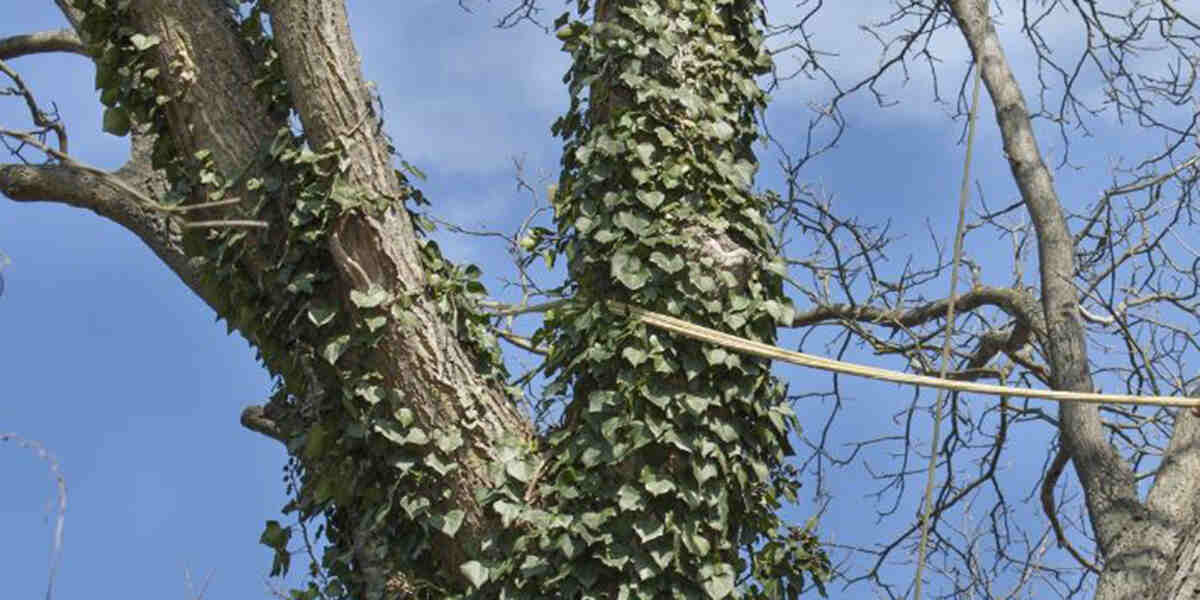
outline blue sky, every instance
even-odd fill
[[[133,598],[170,598],[185,595],[185,569],[198,581],[213,573],[206,599],[263,599],[271,552],[256,543],[264,521],[281,517],[283,450],[280,445],[239,427],[239,411],[269,394],[270,381],[243,340],[234,335],[131,235],[91,213],[52,204],[22,205],[0,200],[0,250],[10,257],[0,315],[0,430],[41,442],[59,459],[69,487],[64,556],[55,589],[58,599],[117,592]],[[474,4],[472,15],[443,0],[350,0],[351,22],[368,78],[375,81],[385,104],[386,127],[402,156],[429,174],[423,188],[439,217],[466,226],[511,230],[530,207],[530,197],[515,186],[513,162],[519,156],[532,183],[556,179],[559,145],[548,128],[567,103],[560,79],[568,64],[555,39],[532,26],[500,31],[491,27],[505,4]],[[929,263],[932,231],[947,248],[961,169],[960,123],[947,118],[950,107],[934,104],[922,66],[907,85],[893,77],[884,86],[901,104],[878,110],[865,97],[849,103],[850,126],[837,151],[810,164],[801,178],[833,195],[841,213],[891,225],[906,236],[893,245],[886,268],[899,272],[908,256]],[[0,569],[9,598],[32,598],[45,590],[53,518],[46,508],[55,491],[46,466],[25,448],[0,445]],[[42,56],[12,60],[42,100],[56,102],[71,132],[73,153],[84,162],[112,169],[123,162],[126,142],[99,132],[100,112],[89,63],[76,56]],[[841,441],[900,432],[892,416],[910,403],[911,390],[841,379],[845,411],[831,434]],[[839,543],[871,543],[902,525],[864,517],[873,485],[861,474],[831,474],[828,491],[834,499],[821,523],[822,534]],[[1135,132],[1099,122],[1097,137],[1072,149],[1086,170],[1062,169],[1055,173],[1064,200],[1079,207],[1096,198],[1109,176],[1105,169],[1117,143],[1126,151],[1136,144]],[[848,73],[864,73],[876,63],[876,46],[857,29],[857,23],[883,16],[837,2],[818,29],[818,42],[842,53],[834,63]],[[1028,428],[1023,444],[1004,456],[1015,517],[1039,530],[1043,519],[1034,505],[1021,503],[1040,471],[1047,430]],[[1010,204],[1017,196],[985,104],[973,172],[992,207]],[[773,132],[786,141],[802,139],[809,104],[828,92],[820,83],[794,80],[775,93],[769,116]],[[483,266],[493,293],[503,295],[498,277],[513,276],[502,247],[480,238],[440,236],[447,255]],[[36,0],[5,11],[0,36],[54,28],[65,24],[49,0]],[[1008,284],[1008,244],[982,231],[968,240],[968,252],[986,265],[985,283]],[[936,42],[943,61],[943,94],[951,98],[966,66],[965,46],[951,34]],[[829,376],[781,366],[794,391],[829,388]],[[796,406],[809,428],[818,427],[829,407],[816,402]],[[25,125],[20,104],[0,100],[0,124]],[[780,187],[774,156],[764,152],[760,186]],[[882,449],[864,454],[874,468],[886,467],[889,455]],[[1027,50],[1009,51],[1029,83]],[[815,509],[811,497],[792,513],[803,520]],[[866,590],[833,588],[832,597],[860,597]],[[895,368],[901,365],[859,352],[850,356]],[[1045,152],[1061,153],[1056,137],[1045,136]],[[912,514],[911,495],[902,500],[900,514]],[[821,353],[826,349],[810,339],[802,349]],[[791,3],[771,2],[781,19]],[[292,570],[302,572],[307,561],[298,556]],[[908,566],[890,572],[901,581]]]

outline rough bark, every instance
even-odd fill
[[[161,38],[153,51],[162,67],[159,92],[178,98],[167,106],[170,134],[182,157],[203,149],[211,151],[214,164],[229,174],[250,163],[281,124],[255,96],[251,85],[257,75],[254,57],[234,27],[222,0],[142,0],[131,3],[135,30]],[[383,385],[401,390],[418,423],[433,429],[474,421],[474,426],[461,429],[465,442],[458,458],[461,465],[441,482],[467,515],[457,537],[443,540],[435,551],[453,565],[495,527],[475,500],[474,491],[486,481],[491,451],[500,436],[528,436],[532,426],[499,386],[480,377],[469,354],[427,301],[418,299],[411,308],[414,326],[394,324],[369,360],[384,377]],[[402,200],[399,186],[348,29],[343,1],[277,2],[271,25],[310,145],[343,139],[352,164],[348,182],[369,194]],[[166,217],[87,170],[66,166],[0,165],[0,191],[14,200],[59,202],[90,209],[126,227],[141,239],[202,298],[221,314],[225,309],[220,290],[208,290],[190,265],[180,231]],[[424,287],[424,275],[409,217],[401,208],[379,217],[349,216],[337,223],[329,250],[343,278],[340,288],[345,294],[375,283],[399,295]],[[151,168],[148,153],[151,141],[136,135],[131,161],[113,175],[135,189],[165,190],[162,174]],[[242,419],[248,428],[285,440],[298,432],[271,418],[283,409],[271,405],[249,409]],[[373,589],[382,589],[388,577],[387,568],[362,555],[359,562]],[[263,269],[263,259],[250,250],[242,260],[247,269]],[[82,16],[66,2],[56,2],[75,26]],[[270,222],[269,229],[288,225]],[[354,304],[340,298],[343,308]]]

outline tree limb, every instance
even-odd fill
[[[65,30],[46,31],[0,38],[0,61],[40,53],[65,52],[89,56],[86,47],[74,32]]]
[[[994,106],[1006,156],[1037,235],[1043,309],[1047,325],[1047,349],[1053,388],[1087,393],[1094,389],[1089,367],[1084,333],[1078,310],[1078,299],[1073,285],[1075,248],[1049,171],[1041,157],[1024,97],[1003,51],[995,29],[979,0],[951,0],[950,7],[978,65]],[[1121,569],[1125,560],[1143,565],[1147,552],[1159,553],[1174,537],[1134,526],[1146,521],[1145,508],[1139,501],[1132,469],[1106,439],[1096,406],[1067,401],[1060,405],[1060,436],[1072,459],[1083,488],[1098,546],[1107,563],[1118,568],[1105,570],[1097,598],[1106,597],[1133,581],[1136,589],[1153,581],[1157,568]]]

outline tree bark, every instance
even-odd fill
[[[477,374],[475,361],[424,294],[425,276],[410,218],[402,207],[404,188],[399,185],[349,31],[343,2],[324,0],[274,2],[271,25],[297,109],[310,145],[342,144],[349,159],[348,184],[373,196],[391,199],[397,207],[381,215],[347,214],[335,224],[328,251],[340,274],[338,306],[343,312],[356,310],[348,294],[376,285],[397,295],[415,297],[405,323],[393,322],[365,361],[382,375],[381,387],[395,389],[419,425],[432,432],[458,432],[465,440],[455,457],[458,467],[436,484],[445,490],[449,503],[466,512],[457,536],[440,538],[433,551],[444,567],[455,573],[463,558],[477,553],[480,542],[500,527],[477,501],[475,490],[487,486],[498,440],[532,436],[532,424],[499,383]],[[253,93],[257,64],[222,0],[137,0],[131,4],[134,30],[162,39],[152,50],[163,74],[156,80],[159,92],[175,99],[166,105],[169,133],[180,157],[208,149],[216,167],[230,174],[251,163],[283,124]],[[231,313],[221,290],[210,287],[190,261],[189,244],[173,220],[86,170],[68,166],[0,165],[0,191],[16,201],[57,201],[90,209],[124,226],[145,242],[186,284],[225,317]],[[149,166],[151,140],[135,133],[133,156],[123,168],[109,175],[137,189],[166,190],[162,174]],[[285,406],[249,408],[242,421],[250,428],[286,440],[304,432],[311,423],[300,421]],[[368,527],[351,518],[357,558],[367,596],[380,596],[391,574],[388,564],[371,555]],[[251,246],[240,260],[251,276],[268,277],[267,260]],[[57,3],[74,26],[81,22],[82,14],[62,0]],[[312,388],[330,390],[328,378],[311,370]],[[268,230],[283,231],[289,226],[283,219],[268,224]],[[243,330],[252,343],[259,342],[253,330]],[[274,373],[283,367],[264,356]]]

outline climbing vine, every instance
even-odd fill
[[[348,597],[365,588],[356,566],[354,533],[364,518],[374,519],[373,550],[402,575],[392,578],[397,590],[451,590],[457,585],[439,574],[457,569],[428,570],[429,549],[434,534],[454,536],[464,513],[446,504],[445,491],[432,482],[453,469],[462,438],[452,423],[440,431],[423,430],[367,360],[389,322],[405,322],[412,299],[378,286],[363,290],[340,290],[330,249],[332,224],[348,213],[379,214],[393,208],[394,202],[369,198],[344,183],[344,148],[335,143],[312,149],[303,134],[286,125],[293,105],[276,50],[263,24],[266,8],[253,3],[245,13],[231,12],[260,68],[254,91],[280,125],[273,139],[264,140],[254,162],[227,173],[205,149],[185,156],[176,149],[166,112],[170,103],[187,90],[168,92],[156,84],[164,68],[186,79],[186,60],[158,65],[150,52],[162,40],[130,30],[129,3],[76,0],[75,7],[86,13],[80,28],[97,63],[97,85],[106,108],[103,129],[119,136],[135,130],[154,137],[153,166],[164,170],[172,188],[160,202],[167,208],[221,207],[222,223],[235,219],[274,224],[264,231],[218,226],[185,230],[184,243],[206,286],[220,290],[220,314],[251,343],[278,383],[271,405],[289,407],[287,429],[304,432],[286,441],[291,455],[287,480],[295,499],[284,508],[305,522],[319,515],[326,517],[323,533],[330,545],[319,566],[331,576],[324,587],[295,591],[301,597]],[[428,237],[430,223],[415,211],[426,201],[407,176],[420,174],[404,162],[407,172],[396,172],[416,232],[428,283],[421,293],[458,334],[459,342],[474,355],[477,373],[502,385],[509,379],[487,316],[475,302],[486,295],[477,267],[453,264]],[[262,542],[277,550],[272,574],[285,573],[290,566],[291,529],[271,521],[262,534]]]
[[[299,598],[796,598],[807,582],[820,584],[829,568],[811,527],[787,527],[777,513],[796,498],[799,481],[786,462],[796,421],[767,362],[648,328],[611,309],[605,300],[620,300],[769,344],[794,310],[782,291],[783,262],[773,244],[763,201],[751,192],[758,113],[767,101],[753,78],[770,67],[756,23],[761,11],[753,0],[615,0],[597,5],[593,24],[559,19],[559,36],[575,61],[566,77],[572,104],[553,130],[565,140],[562,175],[554,199],[558,232],[528,244],[566,258],[575,302],[549,314],[534,342],[548,344],[552,394],[570,396],[560,425],[540,440],[498,440],[482,502],[504,527],[448,564],[439,564],[433,545],[457,535],[465,517],[440,481],[458,466],[466,422],[423,427],[370,360],[390,325],[408,326],[414,301],[433,305],[489,383],[504,387],[509,380],[486,311],[477,267],[454,264],[441,255],[417,209],[425,200],[400,170],[398,198],[370,197],[346,183],[346,141],[336,140],[314,149],[288,122],[294,105],[259,2],[230,14],[260,69],[254,92],[278,128],[247,165],[218,165],[209,149],[180,153],[167,112],[187,87],[162,85],[164,71],[186,82],[190,66],[184,58],[161,65],[153,50],[163,40],[131,30],[128,2],[74,0],[85,16],[79,29],[96,61],[106,132],[154,136],[153,165],[166,173],[171,189],[158,201],[181,226],[184,245],[230,326],[245,335],[278,383],[270,405],[289,436],[288,506],[304,524],[321,515],[328,546],[318,568],[329,576],[293,594]],[[374,216],[407,209],[417,234],[427,281],[423,289],[402,293],[377,285],[347,290],[334,265],[340,246],[333,225],[348,215]],[[273,575],[289,570],[292,529],[271,521],[260,539],[276,551]],[[372,584],[363,556],[389,568],[386,589]],[[592,8],[580,0],[580,18]]]
[[[649,328],[613,310],[607,299],[648,308],[759,341],[773,342],[777,325],[791,322],[793,307],[782,291],[783,265],[763,217],[768,207],[750,191],[756,166],[750,146],[758,135],[756,116],[767,100],[753,78],[770,68],[756,21],[761,11],[754,1],[676,0],[666,2],[600,1],[593,24],[560,19],[558,35],[575,60],[565,79],[571,93],[571,107],[553,128],[565,141],[562,175],[555,195],[558,251],[566,257],[576,302],[549,314],[535,341],[550,343],[546,371],[557,376],[551,388],[573,394],[561,428],[548,437],[550,464],[537,496],[553,518],[537,521],[515,542],[516,554],[499,564],[505,597],[624,598],[795,598],[808,577],[819,584],[829,568],[810,527],[786,528],[777,513],[785,503],[794,502],[799,483],[784,459],[792,452],[787,437],[796,424],[781,384],[769,373],[769,363]]]

